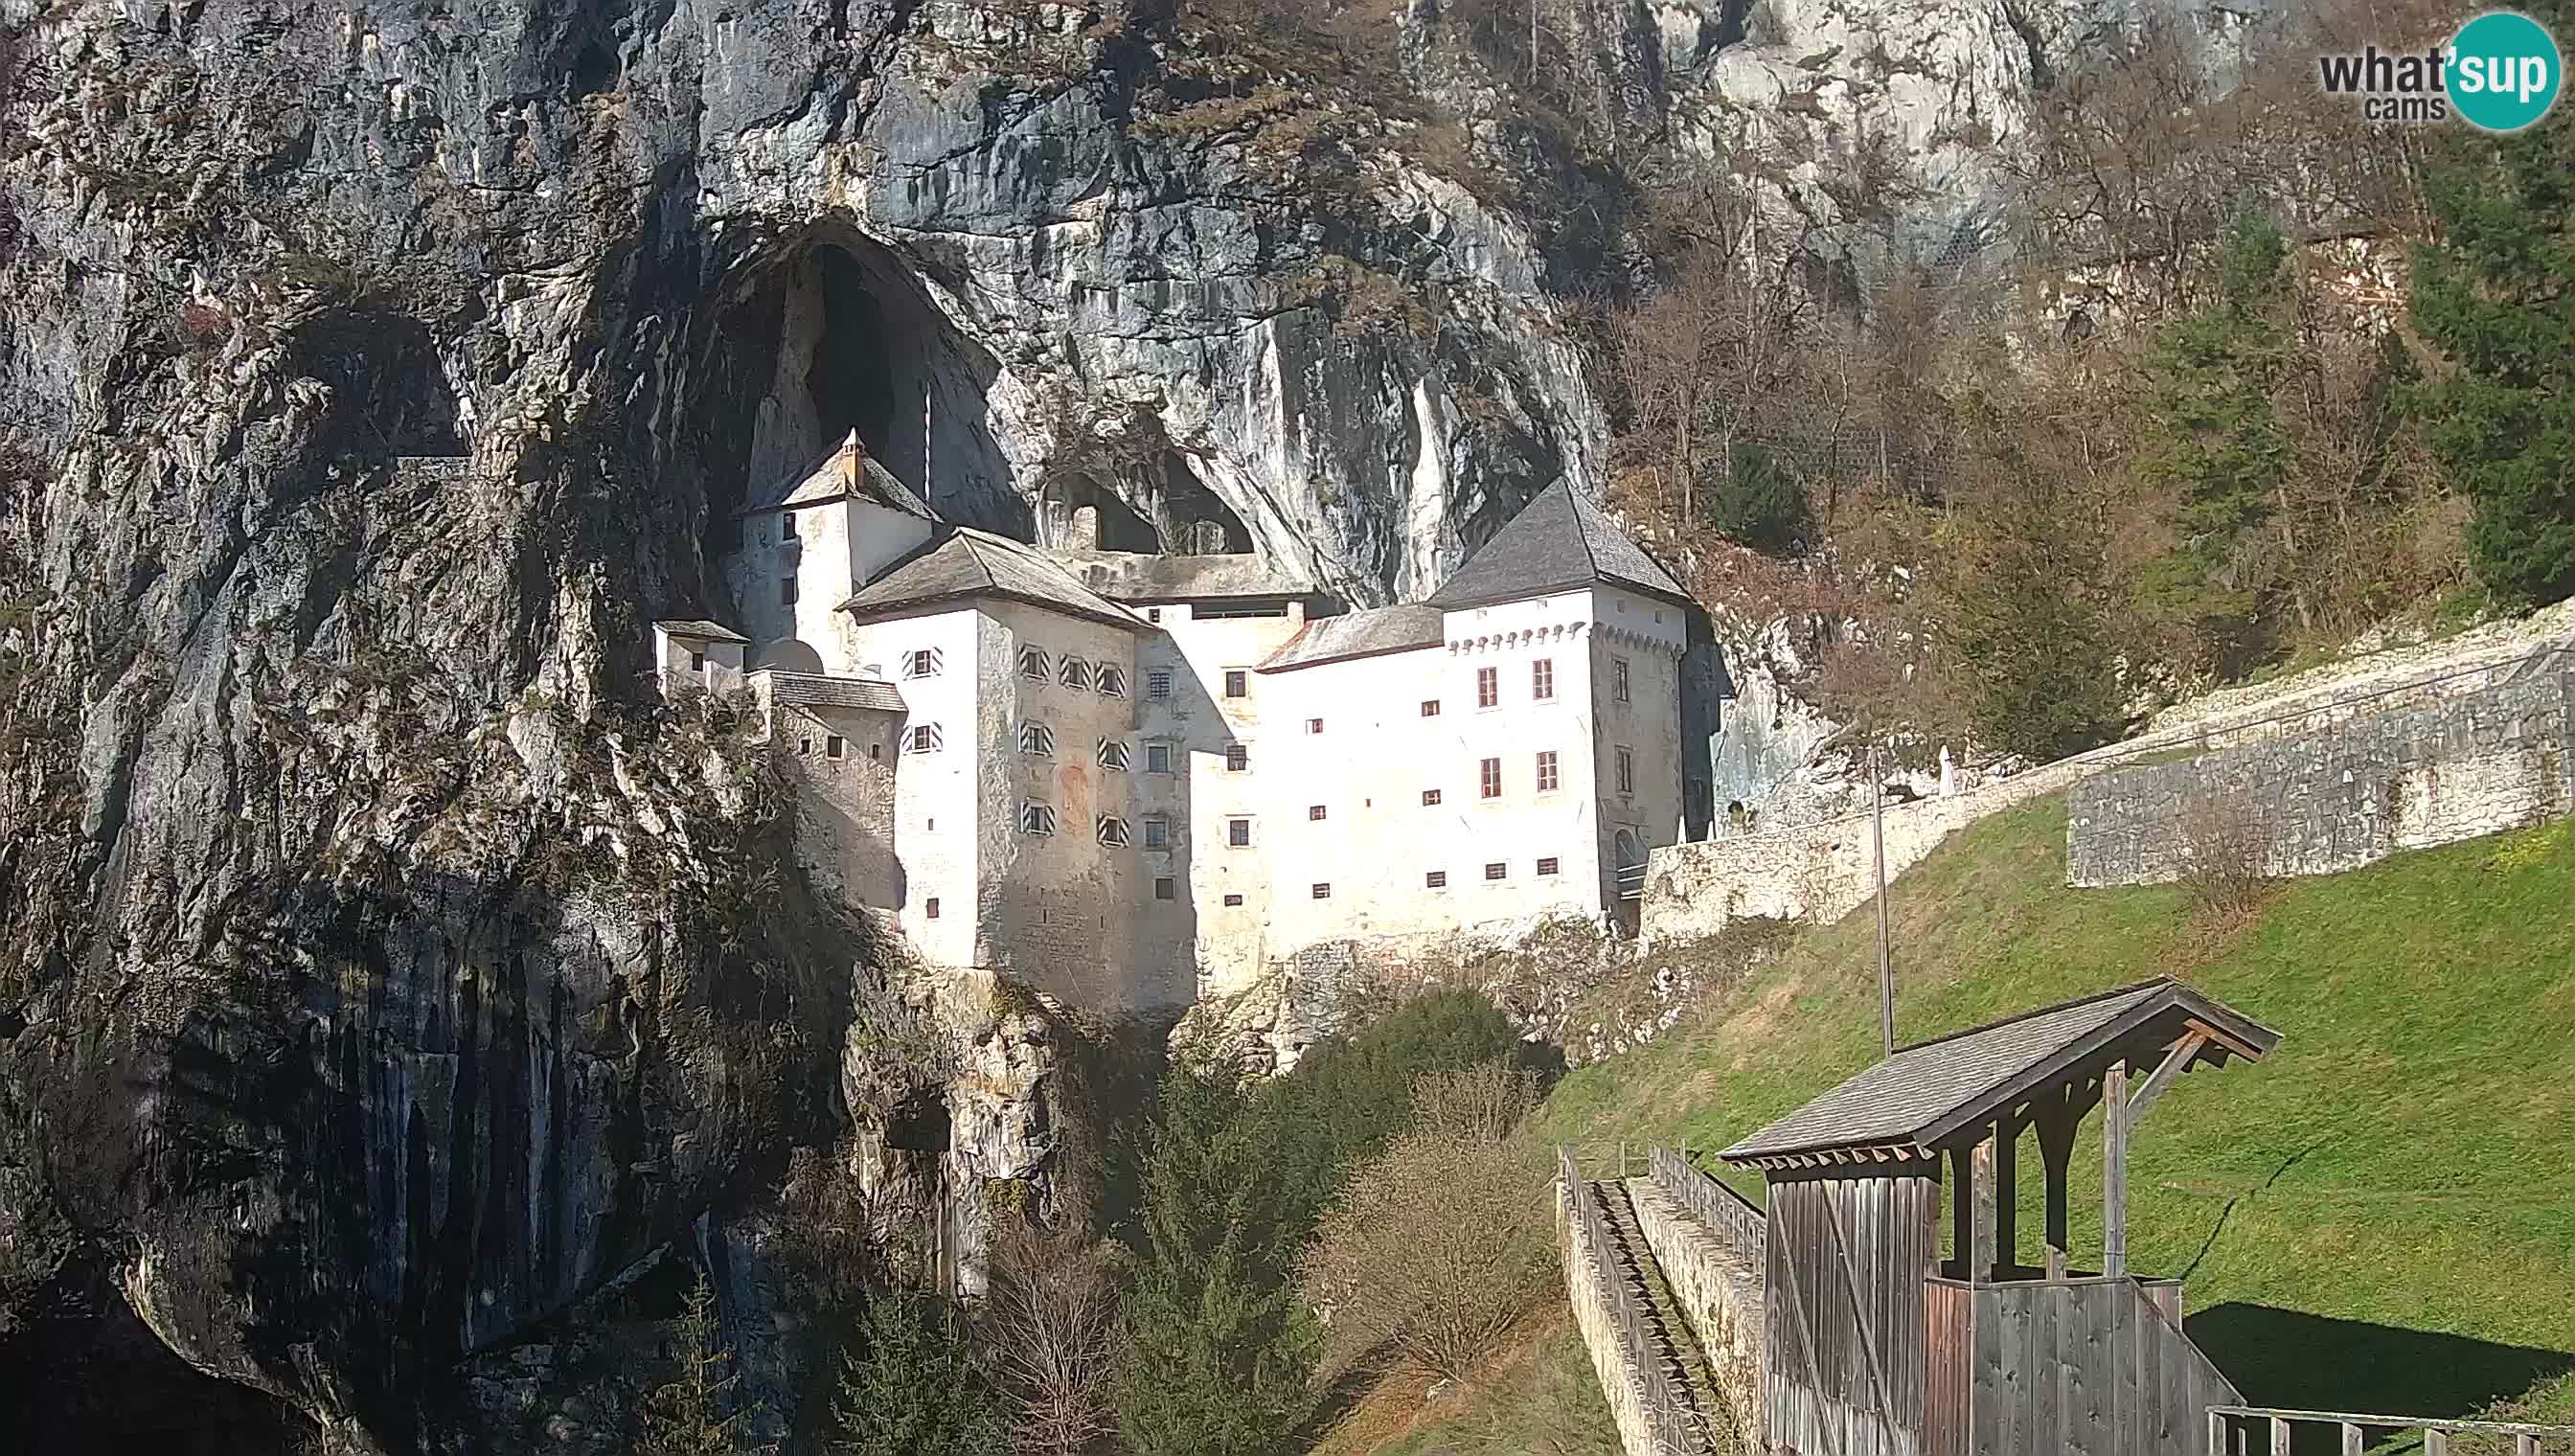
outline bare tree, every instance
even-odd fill
[[[2210,921],[2229,921],[2250,913],[2264,901],[2277,879],[2272,870],[2278,821],[2273,802],[2257,792],[2230,791],[2201,782],[2188,793],[2182,802],[2179,825],[2182,880],[2195,912]]]
[[[1075,1456],[1092,1448],[1116,1426],[1111,1401],[1119,1280],[1113,1246],[1088,1240],[1080,1228],[1050,1232],[1012,1215],[997,1235],[986,1323],[1016,1404],[1012,1420],[1013,1448],[1038,1456]]]

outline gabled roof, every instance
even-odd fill
[[[710,620],[657,620],[653,625],[671,636],[748,645],[751,639]]]
[[[1048,552],[1094,591],[1112,600],[1129,603],[1163,603],[1249,599],[1291,599],[1319,595],[1313,587],[1278,573],[1259,554],[1159,555],[1074,548]]]
[[[1998,1115],[2046,1087],[2089,1079],[2121,1057],[2147,1057],[2197,1031],[2209,1034],[2191,1064],[2221,1064],[2230,1055],[2256,1058],[2276,1046],[2280,1034],[2168,977],[2032,1011],[1901,1049],[1718,1154],[1737,1162],[1822,1152],[1897,1149],[1929,1154],[1956,1133],[1974,1141]]]
[[[753,491],[735,514],[739,516],[767,510],[816,506],[853,497],[931,522],[938,519],[918,496],[869,455],[854,429],[836,448],[808,468]]]
[[[847,708],[903,714],[907,709],[895,685],[881,680],[839,677],[759,668],[751,676],[766,676],[771,684],[774,701],[784,705]]]
[[[1427,600],[1431,606],[1452,610],[1530,598],[1602,584],[1618,586],[1685,605],[1690,601],[1680,585],[1567,481],[1561,479],[1538,494]]]
[[[1093,593],[1062,566],[1034,548],[978,530],[951,528],[926,548],[893,567],[840,605],[862,621],[942,601],[988,598],[1014,600],[1074,616],[1142,632],[1147,625],[1133,613]]]
[[[1443,642],[1443,613],[1424,603],[1358,611],[1309,621],[1258,668],[1264,673],[1277,672],[1338,661],[1437,646]]]

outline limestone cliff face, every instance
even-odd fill
[[[852,431],[946,515],[1030,536],[1091,505],[1113,549],[1225,540],[1361,605],[1418,595],[1549,479],[1592,484],[1608,428],[1564,319],[1575,288],[1625,271],[1615,215],[1525,215],[1429,162],[1431,130],[1325,83],[1291,86],[1211,63],[1166,16],[934,0],[395,0],[344,9],[274,0],[0,0],[0,1235],[40,1199],[80,1231],[91,1275],[187,1364],[311,1414],[352,1451],[466,1444],[455,1371],[566,1313],[715,1208],[758,1196],[792,1148],[832,1138],[849,974],[875,953],[789,873],[792,807],[723,716],[639,707],[649,621],[734,612],[711,566],[742,493]],[[1961,6],[1954,26],[1894,4],[1567,6],[1554,17],[1602,126],[1684,158],[1758,122],[1825,144],[1893,105],[1936,171],[1953,115],[2006,107],[2076,9],[2028,31],[2021,8]],[[1403,62],[1463,112],[1488,171],[1556,166],[1511,141],[1508,97],[1423,4],[1404,20]],[[1809,30],[1863,36],[1895,27],[1929,60],[1782,98],[1818,70]],[[28,1379],[94,1379],[75,1351]]]

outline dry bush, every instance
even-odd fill
[[[1462,1071],[1424,1076],[1414,1084],[1416,1126],[1352,1171],[1299,1263],[1300,1287],[1325,1320],[1325,1342],[1316,1374],[1327,1383],[1369,1359],[1387,1359],[1443,1378],[1463,1378],[1496,1349],[1515,1322],[1545,1293],[1551,1272],[1545,1178],[1530,1150],[1512,1135],[1537,1097],[1533,1079],[1500,1063],[1485,1063]]]
[[[1013,1400],[1011,1424],[1014,1450],[1045,1456],[1075,1456],[1096,1446],[1117,1424],[1112,1402],[1120,1275],[1115,1245],[1090,1240],[1079,1224],[1048,1232],[1017,1216],[1007,1219],[995,1239],[986,1325]]]
[[[2275,805],[2258,794],[2224,792],[2204,784],[2192,790],[2182,804],[2178,826],[2182,884],[2194,912],[2205,921],[2232,922],[2259,907],[2277,881],[2270,868],[2278,821]]]

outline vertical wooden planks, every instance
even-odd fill
[[[2062,1366],[2057,1354],[2064,1320],[2065,1291],[2062,1286],[2044,1284],[2026,1287],[2019,1292],[2033,1307],[2030,1365],[2033,1450],[2054,1452],[2065,1450],[2065,1432]]]
[[[2127,1069],[2124,1060],[2112,1064],[2104,1073],[2102,1099],[2104,1122],[2104,1246],[2102,1274],[2112,1277],[2124,1276],[2126,1269],[2126,1177],[2128,1130],[2126,1095]]]
[[[2130,1284],[2125,1303],[2132,1311],[2132,1334],[2127,1362],[2134,1403],[2125,1420],[2136,1433],[2134,1448],[2138,1456],[2152,1456],[2170,1449],[2172,1427],[2164,1400],[2164,1327],[2142,1291]]]
[[[2116,1449],[2112,1384],[2105,1291],[2106,1285],[2096,1280],[2066,1285],[2068,1324],[2060,1333],[2059,1350],[2067,1369],[2067,1439],[2065,1449],[2086,1456],[2114,1456]]]
[[[1973,1311],[1971,1322],[1974,1343],[1969,1382],[1969,1410],[1971,1429],[1971,1449],[1977,1456],[2017,1456],[2007,1447],[2000,1395],[2000,1380],[2004,1359],[2001,1322],[1996,1316],[1998,1300],[1990,1286],[1978,1285],[1967,1290]]]

